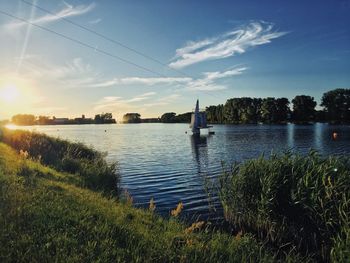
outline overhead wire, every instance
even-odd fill
[[[72,20],[62,16],[60,16],[49,10],[35,3],[32,3],[26,0],[19,0],[22,2],[28,5],[36,8],[42,11],[66,22],[83,30],[84,30],[112,43],[128,50],[143,57],[156,63],[171,70],[172,71],[184,76],[193,79],[197,79],[187,73],[171,67],[167,64],[163,62],[158,59],[151,56],[143,52],[131,47],[130,46],[123,43],[104,34],[102,34],[97,31],[85,26],[78,23]],[[196,91],[203,92],[208,95],[213,96],[217,98],[222,99],[222,98],[208,92],[202,90],[198,90]],[[223,92],[223,90],[220,91]]]
[[[159,77],[166,78],[169,77],[165,75],[156,71],[143,66],[114,54],[82,41],[71,37],[48,28],[37,24],[26,19],[17,16],[2,10],[0,10],[0,13],[4,15],[23,22],[38,28],[45,31],[53,34],[80,45],[105,55],[121,61],[153,74],[157,75]],[[210,96],[217,97],[215,98],[221,99],[223,99],[213,94],[207,92],[203,90],[197,90],[198,92],[202,92]],[[175,80],[174,82],[179,84],[183,86],[185,84],[183,83]],[[195,78],[188,76],[192,79],[194,79]]]

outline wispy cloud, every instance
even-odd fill
[[[167,105],[173,102],[181,96],[178,94],[172,94],[158,99],[151,103],[145,103],[144,105],[145,107],[149,107],[162,106]]]
[[[246,52],[246,50],[252,47],[269,43],[274,39],[282,36],[286,34],[286,32],[280,32],[273,30],[274,25],[272,23],[262,22],[252,22],[249,24],[241,27],[213,38],[203,40],[195,42],[193,41],[189,42],[183,47],[176,50],[176,54],[173,60],[169,65],[170,67],[178,69],[197,63],[209,60],[220,59],[229,57]]]
[[[89,12],[95,8],[95,3],[92,3],[88,5],[79,5],[75,6],[68,4],[65,2],[65,8],[62,9],[53,14],[47,14],[39,17],[33,18],[30,19],[30,22],[35,24],[39,24],[41,25],[53,22],[58,20],[62,18],[67,18],[69,17],[82,15]],[[7,24],[6,23],[6,27],[11,30],[25,26],[28,23],[24,22],[12,22]]]
[[[240,75],[248,68],[244,67],[238,67],[240,68],[236,68],[221,72],[217,71],[213,72],[205,72],[203,73],[204,77],[202,78],[196,79],[189,82],[187,87],[189,90],[204,91],[214,91],[227,89],[226,85],[220,84],[219,85],[216,81],[221,79],[230,77],[238,75]]]
[[[121,79],[116,78],[99,83],[95,83],[91,84],[91,87],[107,87],[122,84],[128,85],[137,84],[149,85],[166,84],[183,84],[187,90],[197,90],[209,91],[222,90],[228,88],[224,85],[217,84],[217,81],[224,78],[228,78],[233,76],[240,75],[248,68],[245,67],[240,67],[232,69],[221,72],[220,71],[210,72],[206,72],[202,73],[202,77],[194,79],[189,77],[183,78],[159,78],[155,77],[145,78],[137,77],[119,78]],[[137,97],[132,99],[132,102],[141,101],[145,99],[142,97]]]
[[[58,65],[53,64],[46,62],[42,56],[28,54],[23,60],[22,71],[22,75],[30,76],[41,80],[41,82],[46,82],[51,83],[57,82],[61,87],[66,89],[71,88],[79,88],[97,86],[103,86],[103,78],[102,74],[96,71],[90,64],[85,62],[82,58],[77,57],[70,61],[65,62],[64,64]]]
[[[94,111],[95,110],[109,109],[120,108],[134,108],[133,103],[138,102],[139,102],[150,99],[152,96],[156,95],[156,92],[147,92],[128,99],[124,99],[123,97],[115,96],[107,96],[96,102],[95,103]]]
[[[87,23],[92,24],[94,24],[92,25],[100,23],[102,20],[101,18],[97,18],[97,19],[92,20]]]
[[[152,86],[150,85],[165,84],[182,83],[186,83],[190,81],[191,79],[192,78],[170,77],[126,77],[124,78],[114,78],[110,80],[106,80],[101,82],[92,83],[89,87],[109,87],[117,85],[129,85],[138,84],[147,85]]]
[[[124,78],[120,79],[120,82],[124,84],[143,84],[148,85],[163,84],[182,83],[187,82],[192,79],[191,78],[185,77],[153,77],[149,78],[135,77],[127,77],[129,78]]]

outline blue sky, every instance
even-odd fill
[[[256,97],[286,97],[290,99],[299,94],[312,95],[319,102],[323,92],[337,88],[350,88],[350,0],[308,1],[162,1],[106,1],[52,1],[26,0],[106,36],[159,61],[168,66],[163,66],[133,52],[74,26],[21,1],[2,0],[0,10],[95,47],[93,50],[0,13],[0,56],[0,95],[13,88],[11,99],[1,101],[5,107],[0,108],[0,119],[9,117],[17,113],[28,113],[60,116],[93,115],[100,112],[111,112],[119,118],[126,112],[140,112],[143,117],[156,117],[171,110],[179,113],[190,111],[194,106],[195,101],[198,97],[202,106],[224,103],[227,98],[247,96]],[[151,71],[144,70],[99,52],[106,52],[127,60]]]

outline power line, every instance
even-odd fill
[[[25,19],[20,18],[16,16],[6,12],[2,10],[0,10],[0,14],[1,12],[2,14],[21,21],[29,24],[43,30],[59,36],[76,43],[108,56],[112,57],[119,60],[132,65],[139,68],[154,74],[164,77],[163,75],[159,73],[147,68],[130,61],[113,54],[93,46],[89,44],[87,44],[79,40],[70,37],[50,29],[31,22]]]
[[[9,13],[2,10],[0,10],[0,13],[4,15],[23,22],[31,25],[58,36],[88,48],[105,55],[121,61],[128,64],[132,65],[140,69],[144,70],[148,72],[156,75],[160,77],[167,78],[167,76],[148,68],[133,62],[111,53],[107,51],[103,50],[91,45],[76,39],[55,31],[46,27],[41,26],[28,20],[21,18]],[[208,95],[221,99],[213,94],[201,90],[199,91],[205,93]],[[185,85],[177,80],[173,81],[181,85]]]
[[[154,62],[178,73],[185,76],[193,78],[193,77],[181,71],[175,69],[171,67],[167,64],[155,58],[135,49],[121,42],[111,38],[94,30],[82,25],[64,17],[58,15],[44,8],[33,3],[31,3],[25,0],[20,0],[24,3],[28,5],[33,6],[38,9],[42,11],[52,15],[67,22],[77,27],[96,35],[108,41],[120,46],[141,56]]]
[[[192,79],[197,79],[192,76],[182,71],[175,69],[171,67],[167,64],[155,58],[125,44],[108,36],[105,35],[98,32],[97,31],[66,18],[61,16],[59,16],[53,12],[38,5],[27,1],[25,0],[20,0],[24,3],[28,5],[36,8],[40,10],[56,17],[57,18],[67,22],[68,23],[86,31],[102,38],[110,42],[122,47],[139,55],[154,62],[175,72],[181,75],[188,77]],[[221,99],[220,97],[216,96],[213,94],[201,90],[201,92],[203,92],[207,94],[208,95]]]

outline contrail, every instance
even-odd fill
[[[25,55],[27,49],[29,38],[31,31],[32,25],[30,24],[28,24],[27,29],[25,34],[25,38],[23,44],[20,56],[18,62],[17,66],[16,73],[18,73],[22,64],[23,59]],[[32,21],[34,19],[36,7],[35,9],[34,5],[31,9],[30,17],[30,21]],[[37,2],[37,0],[33,0],[33,4],[36,4]]]

